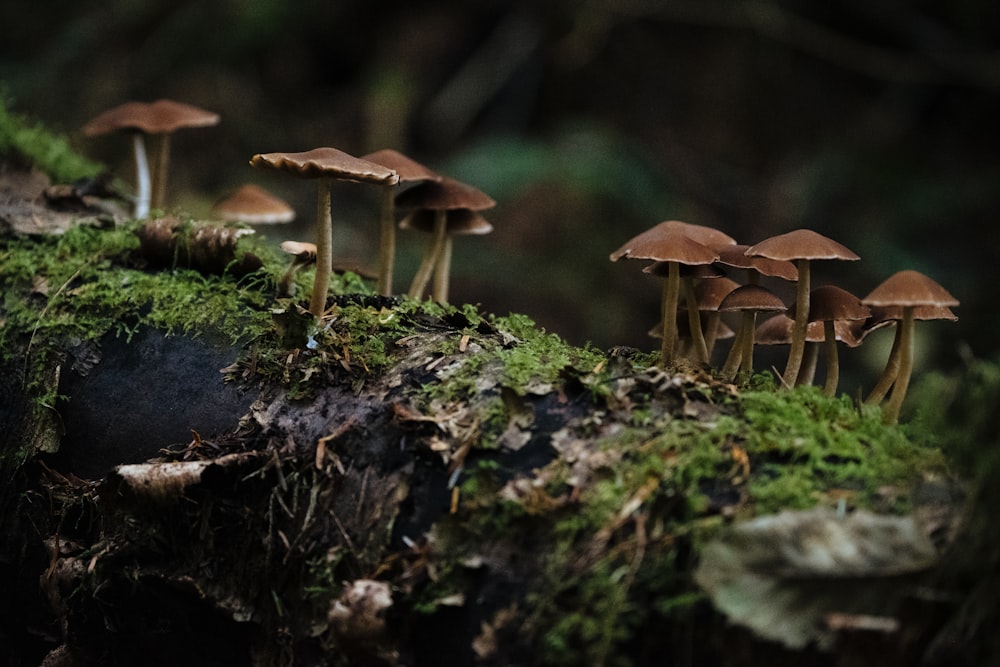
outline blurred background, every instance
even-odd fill
[[[347,2],[324,0],[111,0],[88,2],[7,0],[0,7],[0,88],[17,111],[36,116],[130,184],[134,180],[128,140],[120,136],[84,138],[79,129],[91,116],[125,101],[168,97],[220,113],[221,125],[175,134],[169,200],[192,216],[206,217],[213,202],[244,182],[260,184],[296,206],[298,222],[260,230],[272,241],[313,238],[315,186],[284,174],[256,171],[246,164],[253,153],[333,146],[356,155],[391,147],[489,193],[499,204],[485,214],[495,227],[493,235],[456,241],[452,298],[496,313],[523,312],[572,343],[657,349],[646,332],[658,319],[660,284],[633,261],[610,262],[607,255],[631,237],[667,218],[714,226],[749,244],[803,226],[832,237],[861,255],[861,262],[815,266],[814,285],[834,283],[862,296],[898,269],[915,268],[937,280],[961,301],[958,323],[929,323],[921,329],[921,365],[954,365],[962,355],[991,356],[998,350],[996,290],[1000,255],[1000,4],[990,0],[844,0],[821,3],[802,0],[674,0]],[[334,187],[335,254],[375,263],[377,191],[367,186],[344,184]],[[415,231],[400,234],[396,291],[406,291],[425,241]],[[891,332],[880,343],[842,353],[862,367],[883,364]]]

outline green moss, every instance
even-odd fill
[[[28,164],[48,174],[53,181],[59,183],[69,183],[81,178],[97,176],[102,170],[102,165],[86,159],[73,150],[66,138],[50,131],[40,124],[10,110],[10,102],[0,95],[0,163],[9,161]]]

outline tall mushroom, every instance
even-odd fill
[[[838,338],[835,328],[836,323],[863,321],[869,317],[870,311],[856,296],[845,290],[833,285],[825,285],[812,290],[810,296],[809,322],[822,322],[824,329],[824,350],[826,361],[826,375],[823,393],[828,396],[834,396],[839,382],[839,363],[837,343]]]
[[[152,103],[128,102],[103,112],[84,125],[83,132],[89,136],[101,135],[117,131],[128,131],[132,133],[134,153],[137,171],[137,198],[135,212],[137,218],[142,219],[148,216],[150,208],[158,208],[163,206],[170,155],[170,134],[181,128],[207,127],[219,124],[219,115],[194,106],[166,99],[161,99]],[[155,135],[160,138],[156,166],[151,176],[146,150],[144,135]]]
[[[688,340],[693,351],[693,359],[699,363],[708,364],[710,360],[710,349],[701,320],[701,310],[697,293],[697,286],[707,282],[713,282],[725,275],[721,270],[709,264],[700,265],[682,265],[680,269],[681,289],[683,291],[684,305],[687,315],[687,323],[686,327],[689,334]],[[644,268],[642,272],[666,278],[669,272],[669,262],[656,262]],[[696,286],[695,280],[699,281]]]
[[[432,238],[425,251],[409,291],[409,297],[420,298],[434,273],[435,277],[433,296],[438,301],[447,302],[452,241],[448,231],[448,211],[465,209],[476,212],[489,209],[496,205],[495,201],[479,189],[451,178],[444,177],[439,181],[425,181],[396,196],[396,206],[401,208],[430,210],[434,212],[434,226]]]
[[[254,184],[248,184],[240,187],[215,203],[212,208],[212,214],[219,219],[230,222],[240,222],[248,224],[271,224],[291,222],[295,216],[295,211],[288,203]]]
[[[859,256],[841,244],[827,237],[808,229],[799,229],[764,240],[748,248],[745,254],[751,257],[758,257],[795,262],[798,272],[795,308],[795,318],[790,351],[785,370],[782,376],[782,385],[787,388],[794,386],[800,368],[805,347],[805,340],[808,323],[810,283],[810,262],[816,260],[858,260]]]
[[[898,368],[890,397],[883,414],[884,422],[892,424],[897,423],[901,407],[907,391],[912,371],[913,357],[913,333],[916,308],[929,306],[938,307],[956,307],[960,302],[939,284],[922,273],[912,270],[903,270],[892,275],[861,300],[863,304],[873,307],[884,307],[893,306],[902,308],[902,319],[899,323]],[[889,363],[893,363],[890,355]]]
[[[387,184],[382,186],[380,210],[380,241],[377,292],[384,296],[391,296],[392,290],[395,255],[395,188],[391,185]],[[362,158],[395,170],[399,177],[398,184],[428,181],[440,181],[443,177],[429,168],[392,149],[384,149],[362,156]]]
[[[632,238],[610,255],[611,262],[622,258],[645,259],[667,263],[661,305],[662,334],[661,353],[661,365],[665,368],[673,365],[677,336],[676,315],[681,282],[680,265],[711,264],[719,258],[717,252],[706,246],[692,239],[667,221],[659,224]]]
[[[394,184],[399,180],[395,171],[383,166],[348,154],[335,148],[321,147],[310,151],[295,153],[277,153],[255,154],[250,161],[250,165],[256,167],[267,167],[285,171],[301,178],[317,179],[317,263],[313,289],[310,299],[309,311],[318,319],[324,312],[332,265],[332,216],[330,188],[334,180],[368,183],[377,185]]]

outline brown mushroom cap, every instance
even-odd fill
[[[401,208],[442,210],[467,209],[474,211],[486,210],[495,206],[497,202],[482,191],[472,186],[444,176],[440,181],[429,181],[421,183],[398,195],[395,200],[396,205]]]
[[[751,311],[764,312],[780,312],[788,309],[780,298],[768,289],[757,285],[744,285],[734,289],[723,298],[717,309],[721,312]]]
[[[800,229],[772,237],[751,246],[746,251],[746,255],[752,257],[764,257],[769,259],[791,261],[802,259],[815,260],[831,259],[844,260],[859,260],[859,256],[849,249],[834,240],[808,229]]]
[[[791,343],[794,320],[785,313],[778,313],[758,325],[755,331],[754,340],[756,344],[767,345],[787,345]],[[818,321],[808,323],[806,342],[822,343],[825,339],[823,323]],[[850,335],[850,329],[841,324],[835,323],[835,330],[837,334],[837,340],[847,341],[843,336]]]
[[[680,267],[680,276],[702,280],[712,280],[718,278],[724,277],[725,273],[711,264],[707,264],[687,265],[685,264]],[[669,273],[669,262],[655,262],[643,268],[643,273],[654,275],[660,277],[667,277]]]
[[[217,125],[220,120],[219,115],[194,106],[166,99],[161,99],[152,103],[136,102],[128,102],[103,112],[88,122],[83,128],[84,135],[94,136],[122,130],[136,130],[151,134],[171,133],[178,129],[190,127],[205,127]]]
[[[451,209],[446,211],[446,234],[463,235],[483,235],[493,232],[493,226],[482,216],[478,212],[467,209]],[[399,225],[403,229],[413,229],[429,233],[433,232],[435,223],[435,211],[431,209],[417,209],[403,218]]]
[[[306,242],[288,241],[284,241],[279,246],[282,251],[295,257],[297,261],[303,264],[316,261],[317,248],[315,244]]]
[[[721,277],[717,279],[700,281],[695,287],[695,293],[699,311],[717,311],[723,299],[731,292],[741,285],[735,281],[725,277]]]
[[[361,159],[375,163],[396,171],[399,183],[406,183],[424,181],[441,181],[443,176],[422,164],[393,149],[383,149],[362,156]]]
[[[214,215],[223,220],[256,224],[278,223],[291,222],[295,216],[295,210],[283,200],[271,194],[259,186],[252,184],[248,184],[240,187],[214,205],[212,209]]]
[[[743,244],[737,244],[718,248],[719,258],[718,263],[740,269],[752,269],[765,276],[780,278],[787,281],[796,281],[798,277],[798,270],[794,263],[786,260],[777,260],[764,257],[752,257],[745,254],[750,246]]]
[[[724,247],[728,247],[737,243],[734,238],[714,228],[703,225],[694,224],[676,220],[669,220],[661,223],[664,229],[670,231],[679,231],[694,240],[717,251]]]
[[[661,223],[634,237],[609,256],[613,262],[623,257],[635,259],[649,259],[661,262],[676,262],[689,265],[710,264],[718,259],[718,254],[707,246],[694,240],[676,228],[672,229],[665,223]]]
[[[832,285],[825,285],[812,290],[810,294],[809,321],[831,321],[842,320],[846,321],[865,320],[870,316],[870,309],[861,303],[860,299],[846,290]]]
[[[929,306],[940,307],[953,307],[959,305],[959,301],[939,284],[930,278],[919,272],[912,270],[904,270],[894,274],[884,281],[861,300],[863,304],[870,306],[888,306],[911,307]]]
[[[313,178],[328,177],[334,179],[374,184],[391,185],[397,183],[399,177],[394,170],[376,163],[356,157],[334,148],[321,147],[306,152],[290,153],[277,152],[254,155],[250,160],[250,165],[254,167],[268,167],[285,171],[302,178]]]

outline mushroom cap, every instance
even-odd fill
[[[843,260],[856,260],[861,259],[855,253],[836,241],[809,229],[800,229],[772,237],[749,247],[746,251],[746,255],[752,257],[756,256],[770,259],[792,261],[801,259],[808,260],[834,259]]]
[[[768,312],[779,312],[788,310],[783,301],[769,289],[758,285],[744,285],[734,289],[723,298],[717,309],[721,312],[747,311]]]
[[[679,231],[683,233],[690,238],[717,251],[724,247],[736,245],[737,241],[732,237],[714,228],[708,226],[689,223],[677,220],[668,220],[661,223],[666,230]]]
[[[694,240],[676,228],[671,229],[667,223],[660,223],[631,239],[610,255],[611,262],[624,257],[635,259],[649,259],[661,262],[676,262],[689,265],[710,264],[718,259],[718,254],[707,246]]]
[[[293,221],[295,214],[294,209],[283,200],[271,194],[259,186],[252,184],[247,184],[238,188],[226,197],[215,203],[212,209],[214,215],[223,220],[256,224],[281,223]]]
[[[780,313],[770,317],[755,328],[754,343],[762,345],[786,345],[791,343],[794,320],[785,313]],[[825,340],[824,326],[822,322],[816,321],[808,323],[806,339],[807,342],[821,342]],[[853,346],[853,335],[847,322],[833,322],[837,339]]]
[[[679,312],[676,319],[678,330],[678,335],[683,338],[690,338],[690,330],[689,321],[686,313]],[[716,325],[716,340],[723,340],[735,338],[736,334],[725,322],[719,321]],[[662,330],[663,324],[660,320],[646,332],[648,336],[654,338],[662,338],[663,334]],[[706,323],[703,316],[702,321],[703,328]]]
[[[438,181],[428,181],[421,183],[398,195],[395,199],[395,204],[401,208],[441,210],[466,209],[474,211],[486,210],[495,206],[497,202],[482,191],[472,186],[448,177],[443,177]]]
[[[178,129],[189,127],[205,127],[217,125],[221,119],[218,114],[187,104],[165,99],[161,99],[151,103],[131,101],[112,108],[96,116],[83,126],[83,133],[88,136],[95,136],[122,130],[136,130],[151,134],[171,133]]]
[[[452,209],[446,211],[446,230],[448,234],[463,235],[483,235],[493,232],[493,226],[477,212],[469,209]],[[436,211],[429,209],[417,209],[402,219],[399,225],[401,229],[413,229],[426,232],[432,232],[434,227]]]
[[[959,301],[939,284],[922,273],[912,270],[902,270],[889,277],[862,299],[862,303],[869,306],[920,306],[953,307],[959,305]]]
[[[811,290],[810,297],[808,318],[810,322],[814,321],[843,320],[849,321],[858,320],[866,320],[870,315],[870,309],[861,303],[860,299],[848,291],[833,285],[826,285]]]
[[[903,306],[872,306],[870,309],[871,315],[863,324],[858,336],[862,340],[875,330],[888,326],[894,325],[903,319]],[[943,306],[915,306],[913,310],[913,320],[938,320],[955,321],[959,319],[949,307]]]
[[[718,249],[719,257],[718,263],[740,269],[752,269],[765,276],[780,278],[787,281],[798,281],[798,270],[794,263],[786,260],[777,260],[759,256],[751,257],[745,254],[750,246],[743,244],[736,244],[723,247]]]
[[[356,157],[334,148],[322,147],[305,152],[289,153],[276,152],[272,153],[256,154],[249,160],[252,167],[268,167],[285,171],[302,178],[316,178],[325,177],[349,181],[386,185],[392,185],[398,182],[398,175],[394,170],[373,162]]]
[[[733,280],[725,277],[721,277],[717,279],[701,281],[695,287],[695,294],[699,311],[717,311],[723,299],[731,292],[741,285]]]
[[[315,244],[306,242],[290,241],[283,241],[279,246],[282,251],[295,257],[298,262],[303,264],[314,262],[316,258],[317,248]]]
[[[361,159],[375,163],[396,171],[400,183],[426,181],[441,181],[443,176],[422,164],[393,149],[383,149],[362,156]]]

